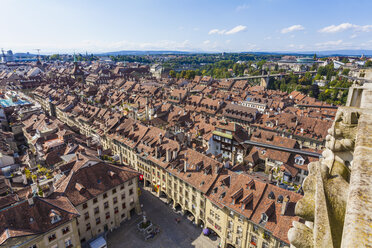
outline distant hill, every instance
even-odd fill
[[[95,55],[102,56],[107,56],[114,55],[112,56],[123,55],[152,55],[175,54],[189,54],[198,53],[196,52],[177,51],[149,51],[131,50],[126,50],[122,51],[118,51],[103,53],[97,54]]]
[[[262,52],[240,52],[245,53],[263,55],[268,55],[272,54],[279,55],[313,55],[314,53],[320,56],[329,56],[334,55],[334,56],[338,55],[343,56],[361,56],[362,54],[366,56],[372,56],[372,50],[328,50],[324,51],[318,51],[288,52],[284,51],[270,52],[260,51]],[[160,55],[173,54],[177,55],[184,54],[194,54],[209,53],[211,54],[220,52],[197,51],[151,51],[129,50],[124,50],[122,51],[117,51],[95,54],[99,56],[107,56],[114,55],[112,56],[121,55]]]
[[[368,56],[372,56],[372,50],[328,50],[326,51],[315,51],[301,52],[304,54],[312,54],[316,53],[318,55],[328,56],[335,55],[354,56],[359,56],[363,55]]]

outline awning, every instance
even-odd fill
[[[101,236],[97,238],[89,243],[90,247],[93,248],[106,248],[107,246],[106,240]]]
[[[209,235],[210,234],[210,230],[208,228],[204,228],[203,231],[204,236],[205,235]]]

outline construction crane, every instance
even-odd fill
[[[40,50],[42,49],[35,49],[38,53],[38,59],[40,62]]]

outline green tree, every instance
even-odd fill
[[[177,78],[175,77],[177,76],[175,71],[174,70],[170,70],[172,71],[169,71],[169,76],[173,78]]]
[[[317,84],[313,84],[311,87],[310,96],[316,98],[318,98],[320,92],[319,90],[319,86]]]

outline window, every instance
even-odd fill
[[[234,224],[232,224],[234,223],[230,220],[228,224],[228,228],[231,229],[233,229]]]
[[[232,235],[231,232],[228,232],[227,237],[228,240],[231,240],[232,239]]]
[[[109,203],[107,202],[105,202],[104,205],[104,209],[107,209],[109,207]]]
[[[29,247],[30,248],[37,248],[37,245],[36,244]]]
[[[87,212],[84,214],[85,220],[89,219],[89,212]]]
[[[122,206],[123,209],[127,208],[126,207],[126,203],[123,203]]]
[[[100,217],[96,218],[96,225],[97,225],[101,223]]]
[[[62,231],[63,235],[69,232],[70,230],[68,226],[62,229]]]
[[[241,239],[238,237],[236,237],[236,243],[235,241],[236,245],[240,246],[241,244]]]
[[[50,235],[48,238],[49,242],[51,242],[56,239],[56,235],[54,234]]]
[[[104,199],[107,198],[107,193],[104,193],[103,196]]]
[[[90,223],[87,223],[86,225],[86,229],[87,231],[91,229],[91,227]]]
[[[262,244],[262,248],[268,248],[269,246],[267,242],[263,242]]]
[[[130,180],[128,183],[128,185],[132,185],[133,184],[133,180]]]
[[[93,200],[93,204],[97,203],[98,202],[97,198],[94,198]]]
[[[98,214],[99,212],[99,207],[95,207],[97,208],[94,208],[94,214]]]
[[[257,232],[259,228],[257,227],[259,226],[253,225],[253,231],[256,232]]]
[[[237,228],[237,233],[240,234],[242,233],[242,228],[243,227],[239,226]]]
[[[129,191],[129,195],[132,195],[133,193],[133,189],[130,189]]]
[[[124,185],[121,185],[120,188],[120,190],[123,190],[124,189]]]
[[[87,203],[84,203],[82,207],[84,208],[82,209],[86,209],[88,207]]]
[[[218,221],[220,220],[220,218],[219,214],[216,213],[215,215],[215,219]]]
[[[279,246],[280,247],[282,247],[286,246],[286,243],[282,241],[280,241]]]
[[[121,216],[122,220],[123,219],[125,218],[125,214],[123,213]]]
[[[65,242],[65,246],[66,248],[70,248],[73,247],[71,239],[66,239]]]
[[[239,216],[238,219],[239,222],[243,223],[243,216]]]
[[[117,192],[116,188],[112,190],[112,194],[115,194]]]
[[[257,242],[257,240],[256,236],[252,235],[251,239],[251,243],[252,242],[256,244]]]
[[[116,207],[115,206],[114,211],[115,214],[119,212],[118,207]]]
[[[116,204],[118,202],[117,197],[114,197],[113,200],[113,204]]]
[[[105,215],[107,220],[108,219],[110,218],[110,213],[108,211]]]
[[[122,201],[124,198],[125,200],[125,194],[124,192],[121,196]]]
[[[306,175],[308,175],[308,171],[306,170],[304,170],[304,175],[308,176]]]

